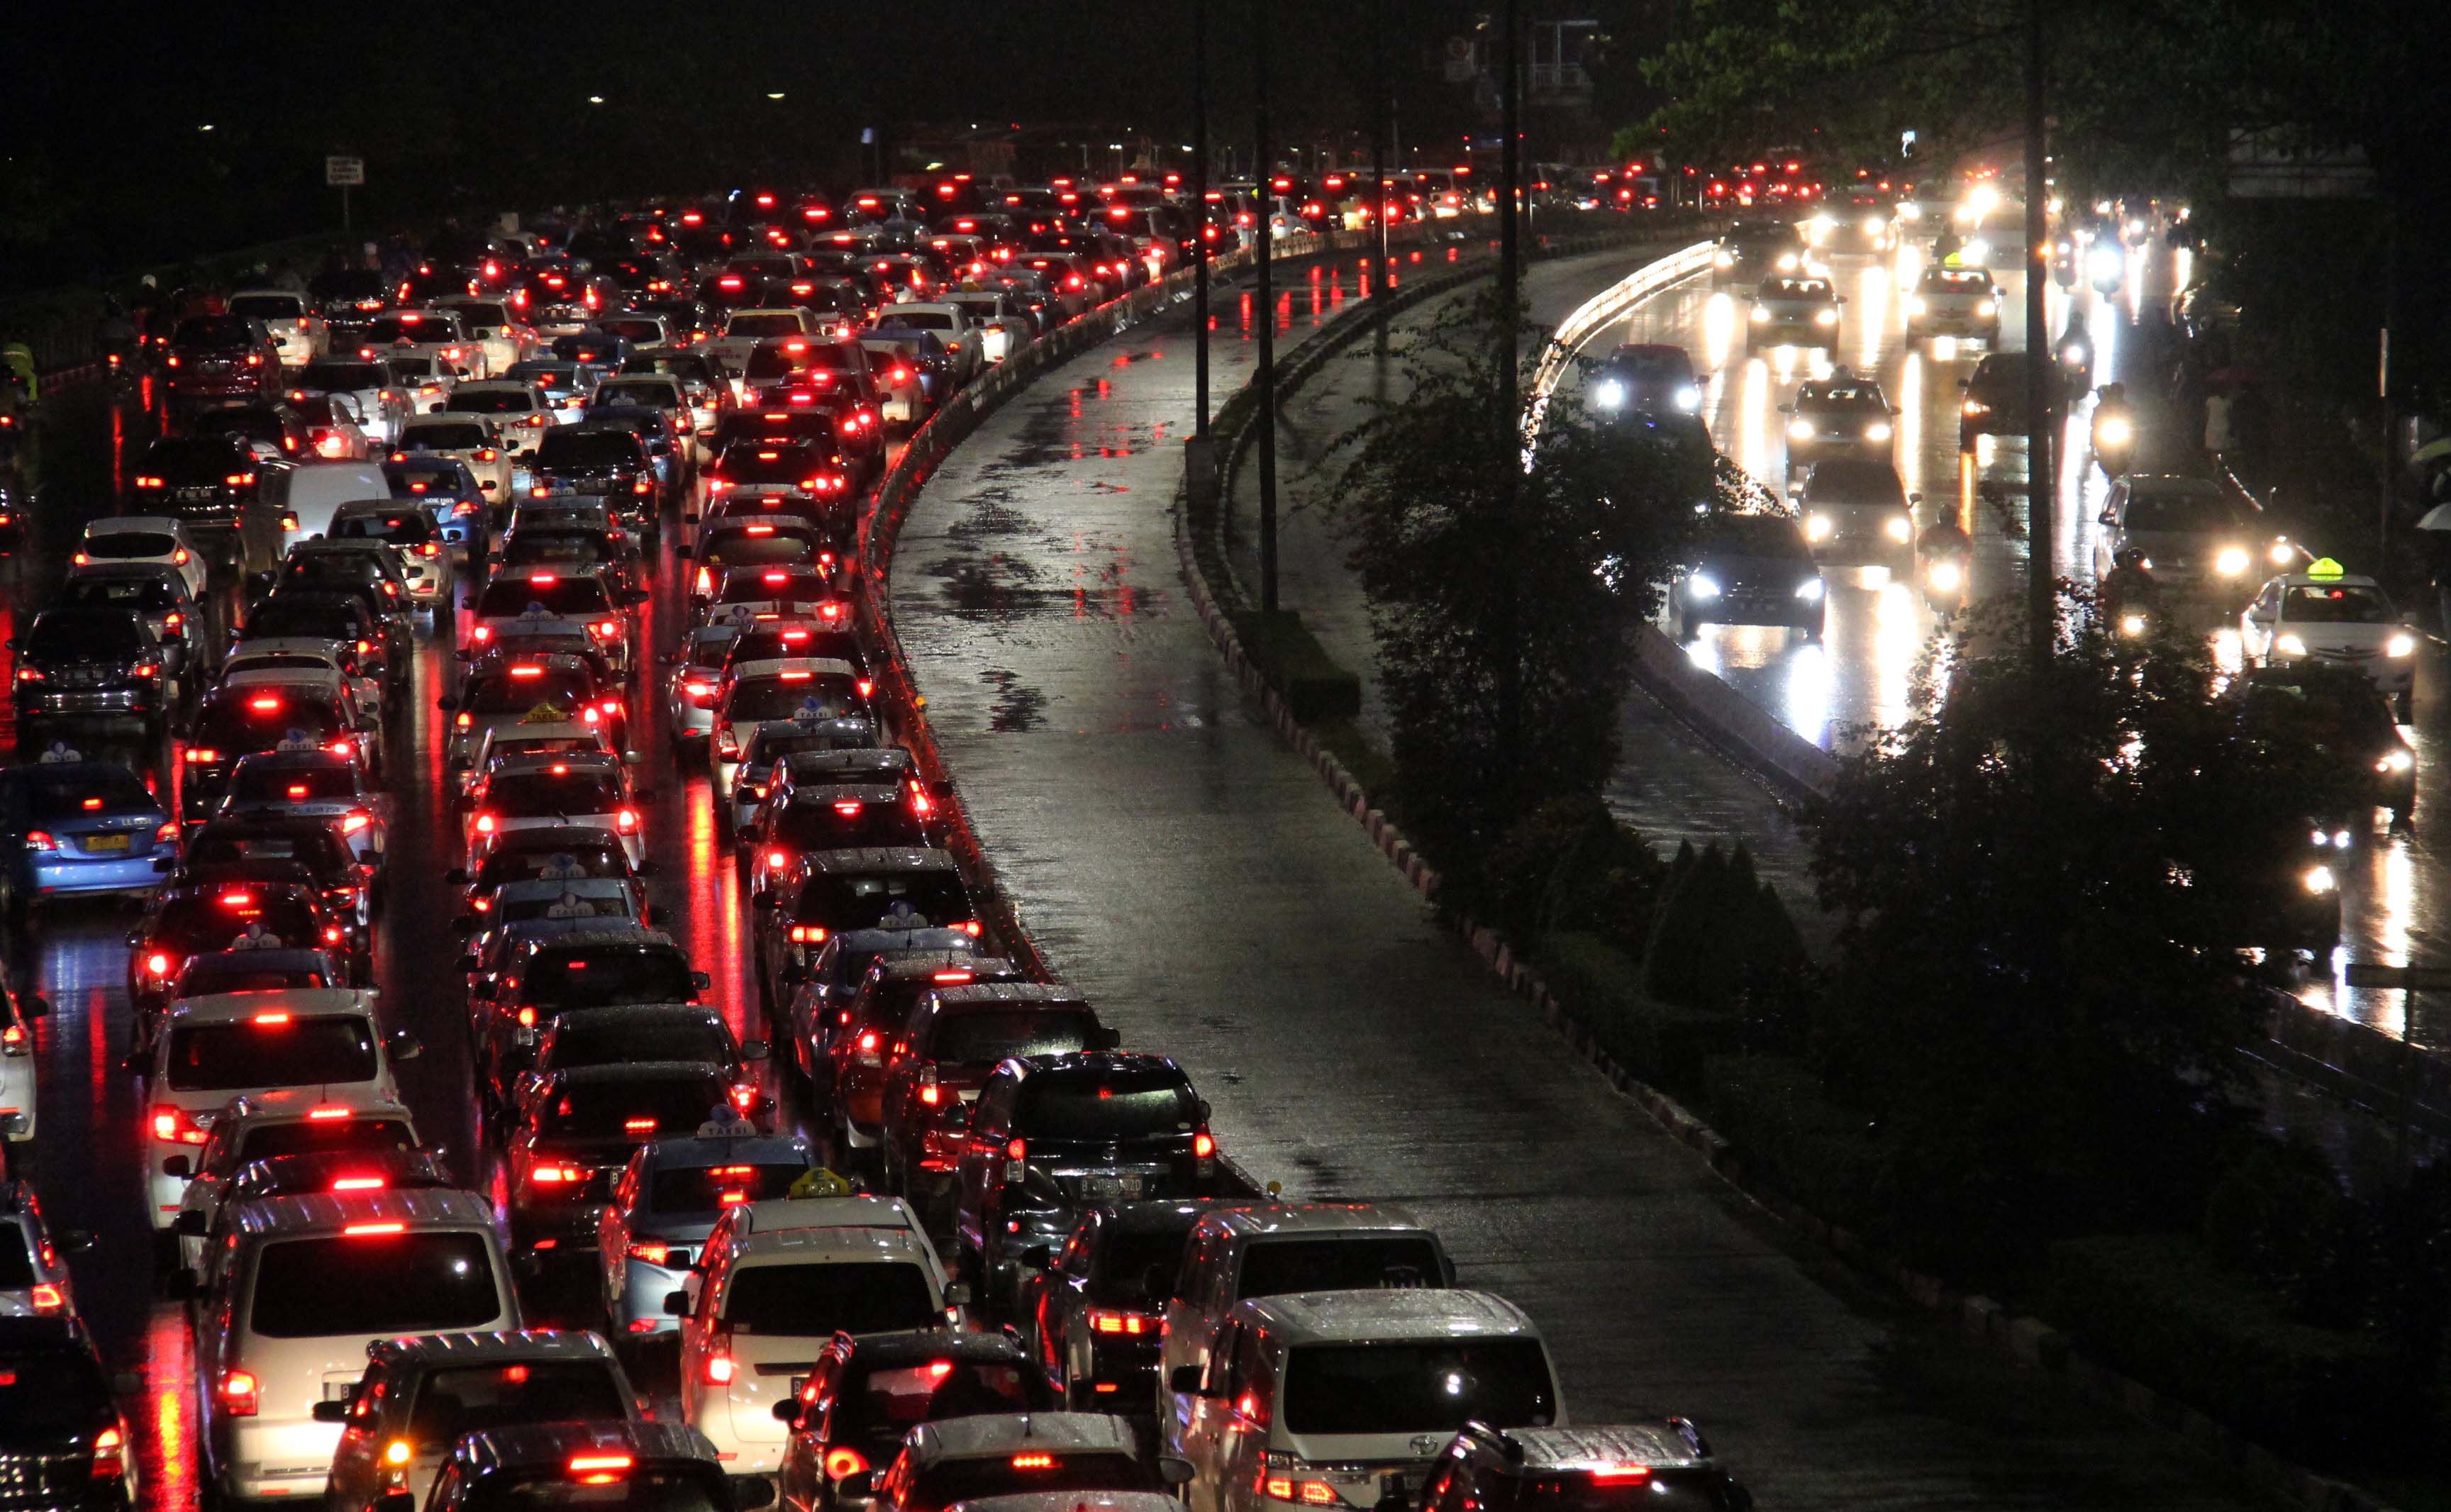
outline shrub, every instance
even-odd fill
[[[2358,1249],[2358,1223],[2324,1152],[2301,1132],[2285,1140],[2256,1139],[2245,1155],[2226,1170],[2208,1192],[2201,1234],[2207,1251],[2219,1263],[2274,1290],[2302,1321],[2340,1326],[2357,1320],[2360,1286],[2351,1272]]]
[[[1692,1099],[1702,1091],[1705,1059],[1735,1049],[1740,1036],[1740,1022],[1732,1012],[1664,1005],[1641,991],[1641,970],[1636,958],[1595,934],[1563,932],[1547,937],[1538,958],[1550,987],[1591,1031],[1603,1050],[1637,1077],[1682,1098]]]
[[[1806,960],[1800,937],[1777,893],[1756,877],[1749,850],[1740,842],[1726,855],[1714,841],[1697,854],[1685,841],[1671,863],[1645,949],[1645,983],[1650,993],[1666,1001],[1700,1008],[1725,1009],[1784,984],[1800,970]]]
[[[1301,621],[1297,611],[1237,610],[1229,616],[1245,652],[1271,684],[1278,688],[1296,719],[1307,725],[1324,719],[1353,717],[1362,708],[1360,677],[1336,662]]]
[[[1889,1157],[1889,1141],[1862,1115],[1841,1109],[1828,1098],[1816,1074],[1802,1060],[1777,1055],[1706,1056],[1703,1066],[1704,1103],[1714,1128],[1735,1145],[1752,1169],[1820,1218],[1861,1230],[1875,1211],[1875,1194]]]
[[[1520,945],[1534,949],[1553,932],[1596,933],[1636,952],[1648,934],[1666,869],[1641,838],[1618,821],[1596,796],[1554,799],[1507,831],[1487,859],[1467,901]]]

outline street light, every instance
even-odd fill
[[[605,103],[605,97],[591,94],[587,99],[587,103],[596,106],[599,106]]]
[[[768,91],[765,96],[769,101],[782,101],[787,97],[784,91]]]

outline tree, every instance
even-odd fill
[[[1541,408],[1527,459],[1526,429],[1535,368],[1518,310],[1501,310],[1487,292],[1465,299],[1398,351],[1403,398],[1383,403],[1335,444],[1352,459],[1341,479],[1342,505],[1352,526],[1352,563],[1370,599],[1405,825],[1452,876],[1475,868],[1511,826],[1553,798],[1597,795],[1615,759],[1618,696],[1628,676],[1630,628],[1656,609],[1657,581],[1688,534],[1710,476],[1693,453],[1638,425],[1597,423],[1568,396]]]
[[[2277,954],[2255,964],[2241,950],[2276,942],[2281,913],[2305,895],[2309,816],[2345,812],[2358,801],[2354,776],[2316,746],[2310,727],[2259,717],[2223,685],[2202,645],[2123,646],[2087,618],[2061,626],[2057,658],[2038,668],[2004,635],[1992,650],[1978,629],[1958,659],[1920,670],[1911,717],[1848,762],[1816,823],[1814,869],[1823,905],[1843,918],[1832,992],[1815,1026],[1818,1060],[1838,1101],[1864,1111],[1890,1138],[1886,1217],[1896,1242],[1937,1262],[1981,1267],[2055,1234],[2164,1221],[2199,1204],[2239,1066],[2234,1050],[2257,1034],[2265,988],[2282,977]]]

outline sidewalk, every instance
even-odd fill
[[[2073,1400],[2053,1383],[2000,1365],[1796,1247],[1545,1030],[1444,932],[1227,677],[1177,579],[1170,519],[1191,385],[1188,336],[1179,322],[1144,328],[1046,377],[952,454],[914,506],[900,540],[891,604],[941,746],[987,852],[1046,953],[1135,1045],[1173,1053],[1212,1101],[1219,1139],[1248,1169],[1302,1197],[1402,1201],[1443,1234],[1467,1283],[1509,1295],[1534,1315],[1558,1357],[1575,1419],[1588,1423],[1671,1412],[1694,1415],[1770,1505],[1814,1508],[2237,1506],[2177,1444]],[[1216,394],[1243,381],[1248,350],[1221,342]]]

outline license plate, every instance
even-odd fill
[[[799,1397],[804,1390],[809,1378],[805,1376],[794,1376],[790,1382],[790,1393],[794,1398]]]
[[[131,849],[132,837],[127,834],[87,835],[80,838],[82,849],[88,853],[127,852]]]
[[[1090,1175],[1084,1180],[1084,1194],[1091,1200],[1137,1199],[1142,1195],[1143,1178],[1136,1174],[1122,1175]]]

